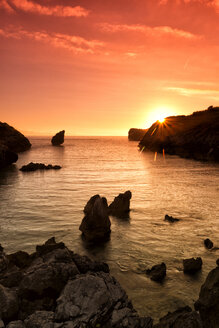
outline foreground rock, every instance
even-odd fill
[[[0,254],[0,322],[9,328],[59,328],[98,327],[115,328],[119,327],[142,328],[152,328],[153,324],[152,319],[148,317],[140,318],[134,309],[125,292],[116,280],[109,273],[109,269],[106,263],[98,262],[94,262],[85,256],[81,256],[71,251],[62,243],[56,243],[55,239],[51,238],[43,245],[37,246],[36,252],[30,255],[24,252],[18,252],[7,256],[1,247]],[[17,279],[12,279],[12,276],[17,276]]]
[[[50,165],[52,164],[46,165],[42,163],[36,163],[30,162],[29,164],[25,165],[20,168],[21,171],[26,172],[41,170],[48,170],[52,169],[57,170],[61,169],[61,166],[57,165]]]
[[[208,238],[204,240],[204,244],[206,248],[210,249],[213,248],[213,242]]]
[[[219,268],[218,266],[210,272],[207,277],[206,280],[202,286],[200,291],[199,298],[196,302],[195,305],[195,309],[199,311],[201,318],[203,322],[203,327],[206,328],[218,328],[219,326]]]
[[[92,242],[106,241],[109,240],[111,229],[110,230],[111,224],[108,214],[108,206],[106,198],[97,195],[92,196],[84,208],[85,215],[79,228],[80,231],[82,231],[83,235],[87,241]]]
[[[160,319],[158,324],[153,327],[156,328],[204,328],[201,321],[199,314],[191,309],[189,306],[185,306],[187,307],[180,308],[177,310],[171,313],[169,312],[167,315]]]
[[[162,264],[155,265],[150,269],[146,270],[146,272],[150,277],[151,280],[159,282],[162,282],[166,275],[166,266],[164,262],[160,263]]]
[[[172,223],[174,222],[178,222],[180,220],[177,218],[175,218],[166,214],[164,220]]]
[[[196,272],[201,270],[202,266],[202,260],[199,256],[198,258],[194,259],[196,258],[184,259],[183,262],[183,267],[184,273],[191,274],[197,273]]]
[[[128,132],[128,137],[129,141],[140,141],[144,136],[148,129],[143,129],[131,128]]]
[[[178,155],[182,157],[195,159],[198,160],[214,161],[219,162],[219,107],[214,107],[210,106],[207,110],[195,112],[191,115],[185,116],[184,115],[167,117],[164,123],[156,122],[150,127],[141,141],[140,140],[139,146],[141,150],[148,149],[153,151],[162,152],[164,151],[169,154]]]
[[[64,143],[64,138],[65,130],[63,130],[59,132],[54,136],[52,137],[51,141],[52,145],[56,146],[60,145]]]
[[[20,152],[27,150],[31,147],[31,145],[29,141],[25,136],[15,129],[6,123],[4,123],[0,122],[0,169],[5,167],[17,161],[18,157],[17,153]]]
[[[130,209],[130,200],[132,196],[132,195],[131,191],[126,191],[125,193],[121,193],[116,197],[115,197],[113,202],[109,205],[109,214],[115,216],[122,217],[126,217],[129,215]]]

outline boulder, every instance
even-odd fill
[[[22,322],[24,321],[18,320],[14,321],[12,321],[5,327],[8,328],[26,328],[25,324]]]
[[[151,280],[159,282],[163,282],[161,281],[165,278],[166,274],[166,266],[164,262],[160,263],[162,264],[155,265],[150,269],[146,270],[146,272],[150,277]]]
[[[0,243],[0,278],[1,276],[5,271],[8,267],[8,260],[3,248]]]
[[[219,257],[216,261],[217,266],[219,266]]]
[[[12,290],[1,285],[0,286],[0,318],[6,323],[16,318],[16,316],[18,312],[19,305],[18,302],[18,298],[16,292]]]
[[[64,138],[65,130],[63,130],[59,132],[54,136],[52,137],[51,141],[52,145],[56,146],[60,145],[64,143]]]
[[[25,165],[20,168],[20,171],[27,172],[41,170],[48,170],[52,169],[57,170],[61,169],[61,166],[57,165],[50,165],[52,164],[46,165],[42,163],[36,163],[30,162],[29,164]]]
[[[206,248],[210,249],[213,248],[213,242],[208,238],[204,240],[204,244]]]
[[[166,214],[164,220],[172,223],[174,222],[178,222],[180,220],[177,218],[175,218]]]
[[[201,270],[202,266],[202,260],[199,256],[198,258],[194,259],[196,258],[184,259],[183,262],[183,269],[184,273],[193,274],[200,270]]]
[[[170,312],[165,316],[160,319],[159,318],[159,323],[154,326],[154,328],[203,328],[199,314],[191,309],[188,305],[184,307],[180,308],[173,312],[172,313]]]
[[[0,144],[5,146],[10,152],[16,152],[14,153],[22,152],[31,148],[31,144],[27,138],[21,133],[15,129],[11,126],[6,123],[4,123],[0,122]]]
[[[115,197],[113,202],[109,205],[109,214],[113,216],[123,217],[127,217],[130,211],[130,200],[132,196],[132,195],[131,191],[126,191],[125,193],[121,193],[116,197]]]
[[[196,301],[194,305],[196,310],[199,311],[201,318],[203,322],[203,327],[206,328],[218,328],[219,326],[219,268],[218,266],[210,272],[201,288],[199,295],[199,299]]]
[[[8,150],[9,149],[5,146],[0,145],[0,168],[1,168],[5,167],[14,163],[18,160],[18,156],[15,152]]]
[[[25,322],[25,327],[28,328],[54,328],[54,313],[51,311],[36,311],[35,313],[27,317],[24,322]]]
[[[96,195],[91,197],[84,209],[85,215],[79,228],[80,231],[82,231],[83,235],[87,241],[92,242],[105,241],[109,239],[111,230],[110,229],[111,223],[109,219],[108,212],[108,206],[106,198]]]
[[[10,264],[13,265],[17,266],[19,268],[23,268],[29,265],[30,263],[30,256],[27,252],[21,251],[20,251],[7,255],[7,258]]]

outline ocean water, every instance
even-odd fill
[[[0,171],[0,242],[8,253],[20,250],[31,252],[39,244],[54,236],[76,252],[87,255],[93,259],[108,262],[112,273],[124,288],[140,315],[149,315],[156,319],[167,313],[187,304],[191,306],[198,297],[200,288],[210,270],[216,266],[215,262],[219,255],[219,250],[207,250],[203,245],[203,240],[208,237],[219,247],[219,165],[194,161],[166,155],[165,159],[159,153],[155,162],[153,152],[138,152],[137,142],[129,142],[126,137],[67,137],[63,147],[52,147],[49,138],[29,138],[33,146],[30,150],[19,155],[19,160],[13,167]],[[130,218],[124,219],[111,217],[112,229],[111,240],[102,246],[88,247],[83,241],[78,228],[83,217],[83,208],[91,196],[98,194],[106,197],[109,204],[119,193],[130,189],[132,193]],[[182,258],[202,256],[203,268],[201,272],[193,277],[184,274],[182,268]],[[62,165],[62,169],[58,171],[31,172],[23,173],[17,169],[31,161]],[[144,270],[164,261],[167,266],[167,276],[162,284],[151,281]],[[165,213],[181,219],[173,224],[164,221]]]

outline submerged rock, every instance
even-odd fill
[[[167,221],[172,222],[170,223],[177,222],[180,220],[177,218],[175,218],[166,214],[164,220]]]
[[[210,249],[213,248],[213,242],[208,238],[204,240],[204,244],[206,248]]]
[[[10,288],[0,285],[0,319],[2,319],[2,327],[11,328],[61,328],[98,327],[115,328],[119,327],[124,328],[152,328],[153,324],[153,320],[149,317],[139,317],[128,298],[125,292],[115,278],[108,273],[109,269],[106,263],[98,262],[94,262],[84,256],[81,256],[69,250],[62,242],[56,243],[55,238],[51,238],[44,244],[36,247],[36,252],[27,256],[25,252],[18,252],[5,256],[9,263],[1,276],[3,278],[8,274],[10,267],[18,269],[22,278],[15,288]],[[22,257],[25,263],[22,265]],[[18,264],[19,268],[15,265]]]
[[[64,138],[65,130],[63,130],[59,132],[54,136],[52,137],[51,141],[52,145],[56,146],[60,145],[64,143]]]
[[[130,211],[130,200],[132,196],[132,195],[131,191],[127,191],[123,193],[121,193],[116,197],[115,197],[113,202],[109,205],[109,214],[114,216],[123,217],[127,217]]]
[[[111,224],[108,214],[108,206],[106,198],[96,195],[91,197],[84,209],[85,215],[79,228],[86,240],[91,242],[106,241],[109,239],[111,230],[110,228]]]
[[[218,328],[219,326],[219,268],[218,266],[210,272],[201,288],[200,295],[199,293],[199,298],[195,303],[195,309],[199,311],[201,318],[203,322],[203,327],[206,328]]]
[[[160,263],[162,264],[155,265],[150,269],[146,270],[146,272],[150,277],[151,280],[155,281],[160,282],[165,278],[166,274],[166,266],[164,262]]]
[[[25,165],[20,168],[21,171],[26,172],[41,170],[48,170],[52,169],[57,170],[61,169],[61,166],[57,165],[50,165],[52,164],[46,165],[42,163],[36,163],[30,162],[29,164]]]
[[[183,262],[184,273],[193,274],[200,270],[201,270],[202,266],[202,260],[199,256],[198,258],[194,259],[196,258],[184,259]]]

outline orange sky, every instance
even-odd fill
[[[67,135],[126,135],[130,127],[147,127],[157,119],[160,113],[167,116],[173,114],[188,114],[196,110],[204,109],[211,105],[219,105],[219,0],[77,0],[0,0],[0,121],[6,122],[29,134],[51,134],[65,128]]]

